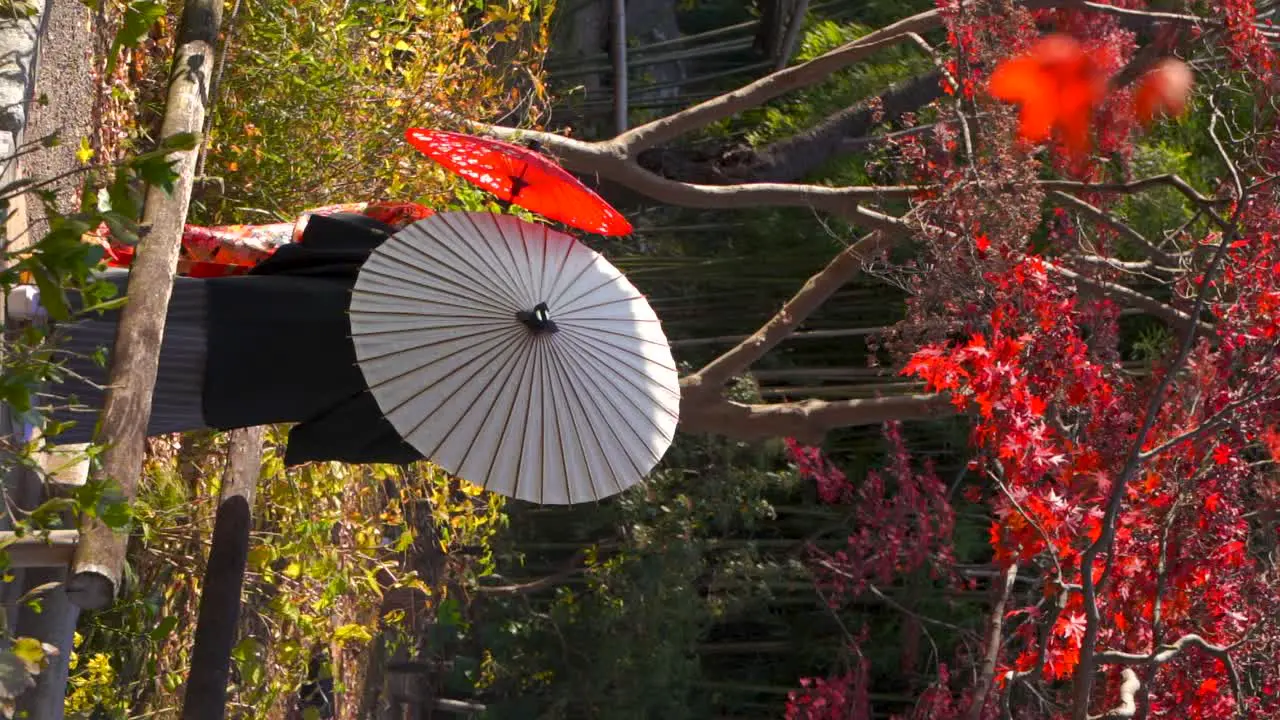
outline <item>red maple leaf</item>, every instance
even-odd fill
[[[1056,134],[1073,155],[1079,156],[1088,152],[1091,144],[1091,126],[1095,110],[1106,95],[1107,79],[1095,51],[1088,51],[1076,40],[1068,35],[1054,34],[1040,39],[1024,54],[998,63],[990,79],[989,90],[994,98],[1020,104],[1019,137],[1028,142],[1040,143]]]

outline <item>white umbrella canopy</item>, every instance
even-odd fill
[[[350,307],[350,324],[359,367],[383,414],[410,445],[450,473],[500,494],[539,503],[560,505],[603,499],[639,483],[664,455],[673,438],[678,419],[680,394],[677,369],[659,320],[641,293],[610,262],[571,236],[504,214],[445,211],[408,226],[379,246],[360,269]]]

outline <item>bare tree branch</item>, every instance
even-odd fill
[[[1201,322],[1192,322],[1193,316],[1142,294],[1130,288],[1117,284],[1086,277],[1074,271],[1046,262],[1045,266],[1047,270],[1075,282],[1081,293],[1093,293],[1116,299],[1166,321],[1175,327],[1184,329],[1194,327],[1202,329],[1211,329],[1211,325]],[[914,230],[905,220],[859,206],[854,211],[856,221],[876,228],[882,231],[905,235],[912,234]],[[949,236],[955,235],[939,228],[930,228]]]
[[[1195,326],[1205,331],[1211,331],[1213,326],[1203,321],[1194,322],[1192,317],[1178,309],[1147,296],[1133,289],[1120,284],[1086,277],[1076,272],[1052,263],[1045,262],[1045,268],[1050,272],[1072,281],[1079,287],[1082,294],[1098,294],[1142,310],[1148,314],[1164,320],[1176,328],[1185,329]]]
[[[769,75],[734,91],[630,130],[612,140],[632,154],[669,142],[692,131],[760,105],[793,90],[820,82],[836,72],[860,61],[880,50],[906,40],[905,32],[923,33],[940,26],[940,15],[935,9],[900,20],[809,61]]]
[[[992,686],[1000,652],[1005,607],[1017,579],[1017,564],[1011,564],[1003,570],[1003,587],[991,611],[987,647],[981,672],[973,694],[973,698],[966,714],[967,720],[981,720],[989,692]]]
[[[953,416],[957,411],[945,395],[913,395],[831,401],[808,400],[792,403],[766,404],[746,404],[735,402],[721,396],[700,394],[681,398],[681,429],[690,432],[720,435],[742,441],[750,441],[781,437],[792,437],[805,444],[819,444],[829,431],[837,428],[880,424],[892,420],[922,420]]]
[[[1129,482],[1143,463],[1142,450],[1173,380],[1186,364],[1195,345],[1199,328],[1198,322],[1187,329],[1177,355],[1150,396],[1141,425],[1132,443],[1124,466],[1114,481],[1103,516],[1100,535],[1083,553],[1080,562],[1086,626],[1075,677],[1073,717],[1077,720],[1085,720],[1096,674],[1097,642],[1100,629],[1100,611],[1097,599],[1098,586],[1092,571],[1099,556],[1105,552],[1110,554],[1115,539],[1117,523]],[[1241,198],[1208,266],[1199,279],[1196,296],[1190,317],[1199,317],[1208,300],[1208,289],[1224,263],[1228,249],[1238,235],[1238,221],[1245,203]]]
[[[503,596],[528,595],[549,588],[581,572],[584,568],[580,563],[585,554],[580,551],[573,556],[564,568],[550,575],[525,583],[496,586],[480,586],[476,590],[480,595]]]
[[[1151,259],[1164,266],[1173,267],[1178,266],[1178,260],[1168,253],[1154,245],[1141,234],[1118,218],[1070,194],[1057,190],[1053,190],[1048,193],[1048,197],[1062,204],[1066,204],[1094,221],[1107,226],[1118,232],[1125,238],[1142,247]]]
[[[793,182],[816,170],[836,156],[866,148],[866,142],[849,144],[848,139],[864,137],[874,128],[905,113],[918,110],[942,96],[939,72],[927,73],[893,84],[880,95],[860,101],[829,116],[814,126],[760,148],[752,148],[744,144],[732,148],[722,147],[715,153],[702,153],[700,157],[692,157],[690,151],[657,147],[642,151],[636,158],[641,166],[670,179],[711,184],[770,182]]]
[[[1156,585],[1152,605],[1152,616],[1151,623],[1152,645],[1151,659],[1158,652],[1163,639],[1163,595],[1166,589],[1168,580],[1168,542],[1173,523],[1182,505],[1181,495],[1169,510],[1162,525],[1158,548]],[[1159,667],[1153,662],[1149,666],[1137,700],[1138,707],[1136,717],[1145,718],[1149,709],[1150,689]]]
[[[1161,185],[1172,187],[1208,214],[1219,227],[1227,228],[1228,222],[1216,212],[1216,208],[1228,204],[1226,200],[1210,198],[1203,195],[1178,175],[1174,174],[1163,174],[1123,183],[1091,183],[1063,180],[1045,180],[1038,183],[1044,190],[1077,193],[1102,193],[1135,194]]]
[[[1089,720],[1117,720],[1133,718],[1137,710],[1136,695],[1141,686],[1141,681],[1133,669],[1125,668],[1122,672],[1122,682],[1119,692],[1120,704],[1103,714],[1089,716]]]
[[[1216,658],[1225,662],[1230,660],[1230,652],[1249,640],[1248,635],[1230,645],[1217,645],[1210,643],[1198,634],[1191,633],[1181,636],[1175,643],[1163,645],[1153,654],[1117,651],[1103,651],[1096,654],[1098,664],[1133,665],[1163,664],[1172,660],[1185,649],[1195,647]]]

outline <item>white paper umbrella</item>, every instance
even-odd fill
[[[568,504],[605,498],[640,482],[669,448],[679,416],[678,373],[659,320],[640,292],[610,262],[572,237],[506,214],[446,212],[412,224],[379,246],[361,268],[350,305],[350,323],[359,366],[384,415],[409,444],[450,473],[504,495],[546,504]]]

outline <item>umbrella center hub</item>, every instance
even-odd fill
[[[530,186],[530,183],[523,178],[523,171],[521,175],[511,176],[512,188],[511,193],[513,198],[517,196],[526,188]]]
[[[558,329],[555,322],[551,320],[549,309],[545,302],[540,302],[533,309],[526,311],[520,311],[516,313],[516,319],[535,334],[552,333],[557,332]]]

